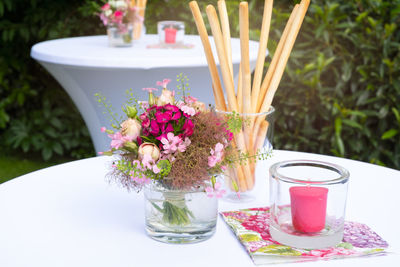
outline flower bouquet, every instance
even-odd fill
[[[170,80],[166,79],[156,84],[163,88],[160,97],[154,95],[155,88],[144,88],[148,93],[148,101],[137,101],[133,96],[132,92],[128,91],[129,99],[123,110],[127,118],[121,122],[116,120],[116,115],[110,111],[113,121],[113,130],[101,128],[111,139],[110,150],[100,154],[115,156],[109,176],[118,181],[127,188],[139,191],[144,187],[146,211],[146,231],[152,238],[167,242],[194,242],[203,240],[208,238],[214,233],[217,219],[217,199],[225,193],[216,177],[225,170],[227,165],[232,163],[235,154],[230,142],[233,136],[225,117],[219,115],[211,109],[206,109],[205,104],[187,94],[187,78],[180,75],[178,89],[181,99],[177,101],[175,91],[168,90],[167,86]],[[99,102],[104,104],[110,110],[104,97],[97,95]]]
[[[133,27],[129,20],[130,15],[134,10],[130,5],[130,0],[110,0],[101,7],[101,10],[99,15],[102,22],[107,28],[107,32],[109,39],[109,46],[131,46],[132,44]]]

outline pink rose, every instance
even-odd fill
[[[157,161],[160,157],[160,151],[158,147],[155,144],[146,142],[139,146],[138,154],[140,159],[144,158],[145,155],[147,155],[151,157],[154,161]]]
[[[121,124],[121,132],[123,136],[128,136],[132,138],[130,139],[136,139],[140,134],[141,128],[141,124],[135,119],[130,119],[132,118],[128,119]]]

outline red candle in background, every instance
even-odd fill
[[[306,233],[311,233],[321,231],[325,226],[326,215],[327,197],[328,189],[323,187],[301,186],[294,186],[289,189],[291,201],[291,207],[292,221],[294,228],[298,231]]]
[[[176,41],[176,36],[177,30],[174,28],[165,28],[165,43],[174,44]]]

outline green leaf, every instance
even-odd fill
[[[397,135],[399,131],[396,129],[391,129],[387,131],[381,136],[382,141],[383,140],[389,139]]]
[[[347,125],[351,127],[356,128],[362,130],[363,128],[360,124],[355,121],[346,119],[345,118],[342,122]]]

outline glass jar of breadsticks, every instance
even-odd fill
[[[139,40],[145,33],[144,21],[146,8],[147,0],[130,0],[130,5],[128,17],[130,22],[133,26],[133,30],[132,35],[133,40]]]
[[[272,155],[273,145],[272,145],[274,129],[275,110],[272,105],[267,112],[255,113],[245,113],[217,111],[220,114],[227,117],[228,124],[228,128],[233,134],[232,142],[236,151],[235,161],[229,166],[225,172],[225,185],[227,192],[225,199],[229,201],[239,202],[251,201],[255,199],[255,193],[254,189],[258,179],[264,179],[267,172],[262,170],[266,168],[265,161]]]

